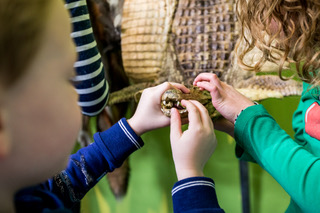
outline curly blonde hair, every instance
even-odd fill
[[[285,62],[295,63],[296,67],[296,72],[301,80],[316,85],[320,86],[320,72],[316,70],[320,68],[320,0],[237,0],[236,7],[241,31],[238,42],[236,46],[237,58],[240,66],[246,70],[251,70],[258,71],[267,60],[279,64],[279,76],[283,79],[282,73],[283,67]],[[263,54],[258,63],[252,66],[244,63],[244,56],[255,47],[259,48]]]
[[[1,28],[0,39],[0,79],[1,87],[5,88],[13,84],[25,71],[35,55],[41,44],[42,38],[50,7],[49,0],[0,0],[0,24]]]

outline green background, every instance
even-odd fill
[[[172,212],[171,189],[176,180],[169,139],[169,128],[167,127],[146,133],[142,137],[145,143],[145,146],[131,155],[129,159],[131,169],[130,174],[128,191],[125,197],[120,200],[116,200],[109,187],[106,176],[86,195],[81,204],[81,212],[86,213],[90,212],[95,213],[161,213]],[[235,145],[234,139],[222,132],[216,131],[218,141],[218,145],[215,152],[208,162],[205,168],[205,175],[214,179],[219,202],[221,207],[227,212],[236,213],[242,213],[239,166],[239,162],[234,153]],[[250,208],[252,213],[270,213],[285,212],[290,200],[288,195],[274,179],[257,164],[249,163],[250,203]],[[261,102],[269,112],[279,122],[277,123],[293,137],[293,133],[291,123],[293,113],[297,106],[300,98],[296,96],[279,99],[269,99]]]

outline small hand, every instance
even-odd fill
[[[203,176],[203,170],[204,166],[216,148],[217,142],[215,137],[213,124],[205,107],[197,101],[190,101],[182,100],[182,105],[186,107],[188,111],[189,122],[189,126],[186,131],[182,132],[181,128],[181,124],[180,115],[177,110],[178,109],[172,108],[171,111],[171,128],[170,135],[172,151],[174,161],[178,180],[190,177],[199,176]]]
[[[202,73],[196,77],[193,84],[197,86],[210,92],[212,99],[212,103],[215,108],[221,113],[221,115],[234,124],[236,118],[241,111],[246,108],[255,104],[252,101],[244,96],[236,90],[231,86],[219,80],[219,79],[215,74],[207,73]]]
[[[166,90],[175,88],[180,89],[183,93],[188,93],[191,91],[182,84],[165,82],[157,86],[148,88],[144,90],[141,96],[139,103],[135,112],[133,116],[128,121],[129,124],[136,133],[139,136],[148,131],[166,126],[168,126],[170,122],[170,118],[164,115],[161,110],[161,96]]]

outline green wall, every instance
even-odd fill
[[[161,213],[172,212],[171,193],[171,189],[176,180],[169,139],[169,127],[148,132],[142,137],[145,142],[145,146],[130,156],[129,160],[131,168],[128,191],[125,197],[121,200],[116,200],[110,189],[106,178],[104,178],[86,195],[82,202],[81,208],[81,212],[86,213],[110,213]],[[235,143],[233,139],[224,133],[215,131],[219,142],[215,152],[205,167],[205,175],[214,179],[220,205],[228,213],[238,213],[242,212],[239,168],[239,162],[235,157],[234,153]],[[249,170],[251,213],[257,213],[284,212],[289,203],[289,196],[271,176],[255,164],[249,163]],[[291,122],[292,115],[299,101],[299,97],[287,97],[283,99],[271,99],[261,102],[287,132],[293,137]]]

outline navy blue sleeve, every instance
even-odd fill
[[[50,190],[57,194],[67,207],[71,206],[75,203],[80,201],[89,190],[107,173],[122,165],[123,161],[132,153],[143,146],[144,144],[141,138],[136,135],[127,122],[124,117],[110,128],[103,132],[99,132],[94,135],[94,142],[88,146],[81,149],[70,157],[69,163],[66,169],[49,181]]]
[[[104,108],[106,106],[109,94],[109,87],[105,77],[104,68],[101,60],[101,56],[98,50],[96,42],[94,37],[87,6],[86,0],[65,0],[65,7],[69,10],[71,17],[71,22],[73,27],[73,31],[71,34],[76,46],[76,50],[78,54],[78,58],[74,65],[77,76],[74,78],[76,90],[79,95],[78,105],[82,108],[82,114],[89,116],[94,116],[100,113]]]
[[[212,179],[205,177],[194,177],[190,178],[187,178],[179,181],[174,184],[172,191],[173,208],[175,213],[184,213],[193,212],[202,213],[206,212],[207,213],[211,212],[216,213],[222,213],[225,211],[219,207],[217,198],[215,190],[215,185]]]

